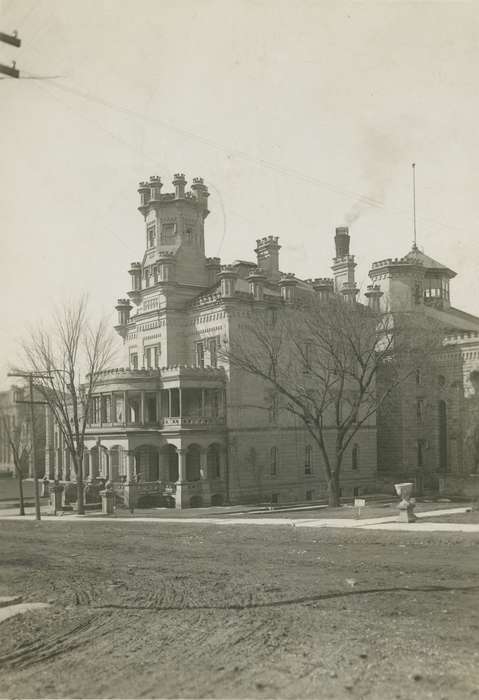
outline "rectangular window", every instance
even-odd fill
[[[204,346],[202,342],[198,342],[197,344],[196,342],[196,366],[199,367],[203,368],[204,366]]]
[[[156,228],[155,224],[152,224],[148,226],[147,231],[147,242],[148,248],[152,248],[155,246],[156,242]]]
[[[424,400],[422,399],[418,399],[416,403],[416,413],[417,423],[421,424],[423,423],[424,415]]]
[[[208,347],[210,355],[210,366],[214,368],[218,367],[217,366],[217,350],[218,340],[216,337],[211,339],[208,342]]]
[[[154,347],[154,369],[158,369],[160,365],[160,347],[159,345]]]
[[[166,223],[162,225],[161,234],[161,242],[165,244],[172,243],[175,241],[176,233],[176,223]]]
[[[307,492],[306,490],[305,499],[308,501],[312,501],[313,499],[313,492],[312,490],[308,490]]]
[[[271,503],[274,504],[279,504],[280,494],[277,493],[273,493],[271,497]]]
[[[111,396],[103,396],[101,400],[101,418],[102,422],[109,423],[111,422]]]
[[[278,409],[279,403],[278,398],[277,396],[273,396],[271,400],[269,411],[269,422],[272,423],[276,423],[278,419]]]
[[[422,440],[418,440],[417,443],[417,466],[420,467],[424,466],[424,453],[423,455],[424,447],[424,441]]]
[[[131,353],[130,356],[130,368],[135,370],[138,369],[138,354],[136,353]]]
[[[307,341],[305,344],[304,349],[304,359],[305,369],[310,370],[311,368],[311,355],[312,345],[311,341]]]
[[[278,472],[278,461],[277,446],[272,446],[270,452],[270,472],[272,476],[276,476]]]
[[[305,447],[305,462],[304,471],[305,475],[311,475],[312,471],[312,449],[309,445]]]
[[[359,446],[356,442],[353,447],[352,452],[352,469],[356,471],[359,467]]]

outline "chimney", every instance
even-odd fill
[[[350,242],[349,229],[348,227],[337,227],[335,233],[335,239],[336,257],[341,258],[349,255],[349,246]]]
[[[219,257],[210,257],[206,259],[206,266],[208,273],[208,285],[214,285],[217,281],[217,275],[219,274],[221,267],[221,262]]]
[[[380,312],[380,299],[383,295],[379,285],[369,284],[367,288],[365,295],[368,300],[368,304],[370,309],[374,312]]]
[[[261,239],[257,239],[257,247],[255,251],[257,255],[257,264],[259,268],[261,268],[269,279],[279,280],[280,276],[279,269],[279,251],[281,247],[278,242],[278,237],[270,235]]]

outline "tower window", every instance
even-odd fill
[[[130,354],[130,368],[135,370],[138,369],[138,355],[136,352]]]
[[[174,242],[176,235],[176,223],[166,223],[162,225],[161,238],[161,242],[166,244],[169,243]]]
[[[156,242],[156,228],[155,224],[152,224],[148,226],[147,231],[147,242],[148,248],[151,248],[155,246]]]

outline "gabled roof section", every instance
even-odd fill
[[[457,273],[446,266],[427,255],[416,246],[413,246],[413,249],[402,259],[421,264],[426,269],[431,271],[436,270],[441,273],[446,274],[450,278],[455,277]]]

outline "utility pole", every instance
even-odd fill
[[[21,46],[21,42],[16,31],[14,31],[12,35],[0,32],[0,42],[6,43],[13,46],[17,47],[17,48]],[[12,60],[12,66],[7,66],[3,64],[0,64],[0,72],[13,78],[19,79],[20,75],[20,71],[16,67],[16,62]]]
[[[20,377],[29,379],[30,400],[26,401],[15,399],[15,403],[24,403],[30,405],[31,429],[32,448],[31,452],[32,456],[32,467],[34,483],[35,507],[35,518],[39,521],[41,520],[40,497],[37,470],[35,437],[34,410],[34,405],[38,404],[45,405],[48,403],[44,401],[35,401],[33,393],[33,380],[36,375],[33,373],[8,373],[8,377]]]

